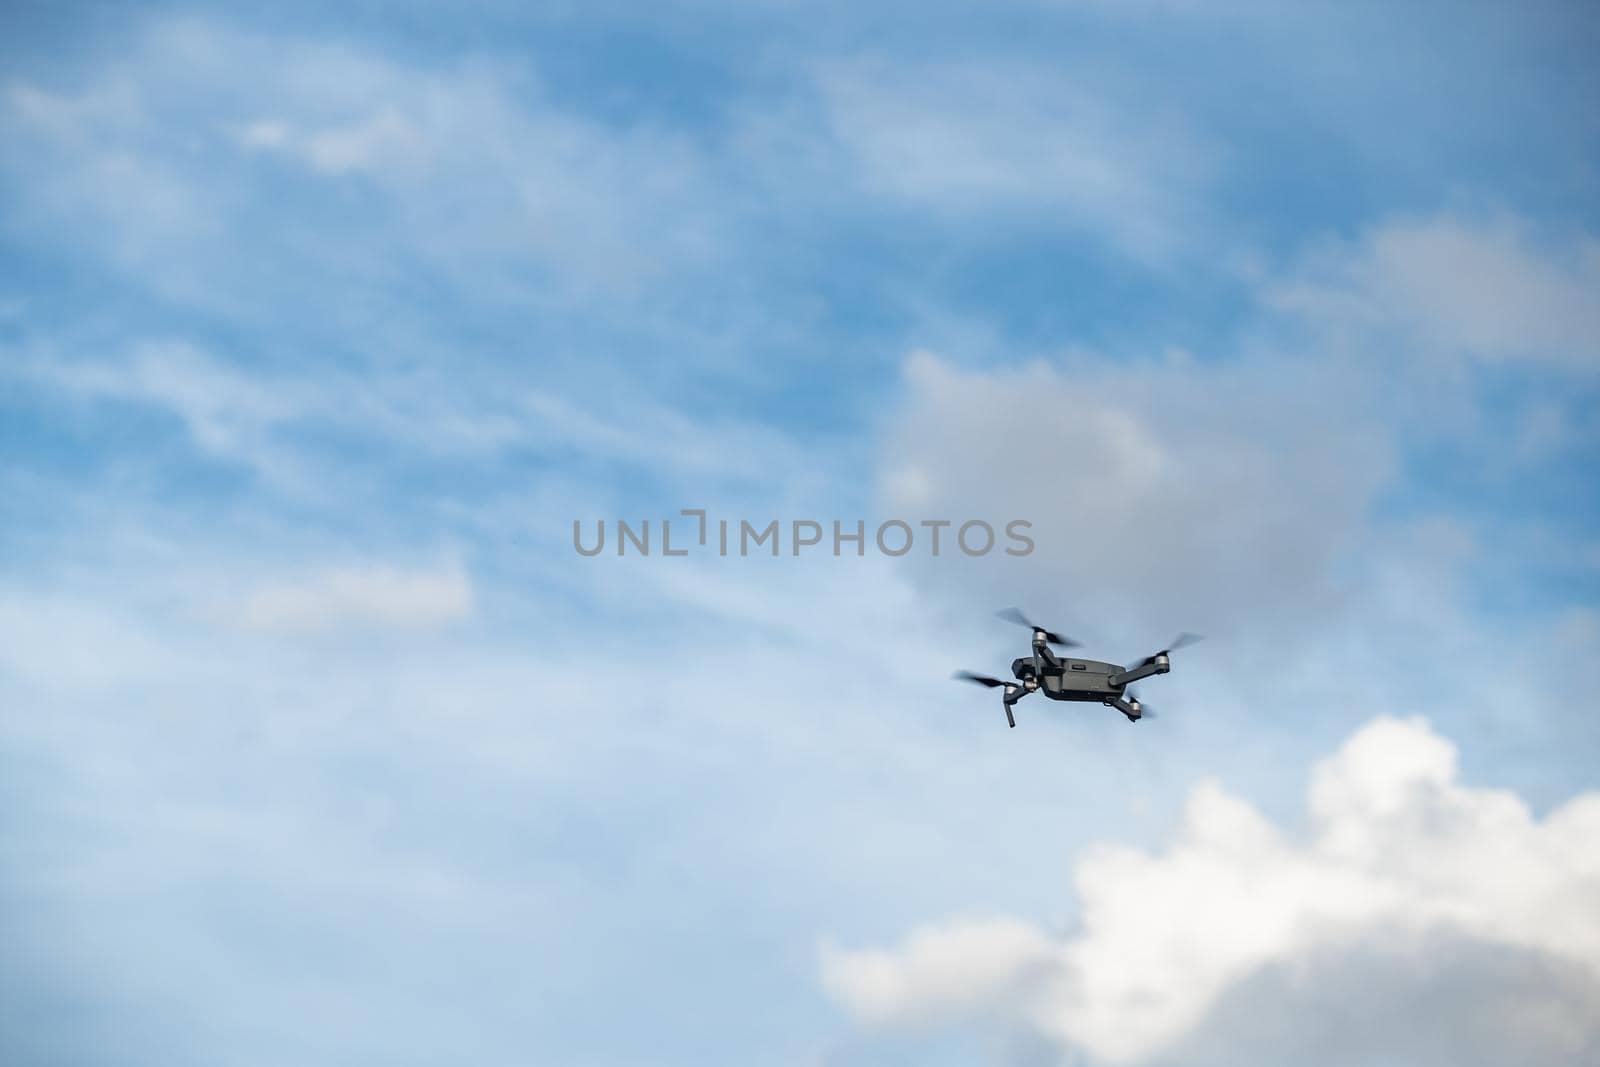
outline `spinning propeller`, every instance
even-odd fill
[[[1167,656],[1177,650],[1204,640],[1202,635],[1186,632],[1182,632],[1170,644],[1170,645],[1154,655],[1149,656],[1126,668],[1130,672],[1154,663],[1161,656]]]
[[[1013,607],[996,613],[999,618],[1025,626],[1037,633],[1042,634],[1046,642],[1063,647],[1078,647],[1080,643],[1067,637],[1048,630],[1028,620],[1018,608]]]
[[[1004,687],[1006,691],[1004,702],[1004,710],[1010,727],[1014,728],[1016,724],[1011,705],[1013,704],[1012,690],[1019,690],[1023,688],[1022,683],[1005,681],[989,676],[966,671],[958,671],[951,676],[955,679],[969,681],[987,688]]]
[[[1004,681],[993,677],[966,671],[959,671],[951,676],[958,680],[965,680],[991,688],[1005,686],[1017,686],[1021,683]]]
[[[1157,719],[1161,717],[1155,709],[1145,704],[1131,689],[1126,689],[1125,694],[1126,699],[1132,703],[1139,712],[1139,719]]]

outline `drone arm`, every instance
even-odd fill
[[[1141,712],[1138,707],[1119,696],[1106,703],[1115,707],[1125,715],[1130,722],[1136,722],[1141,716]]]
[[[1057,658],[1049,647],[1046,639],[1042,632],[1036,631],[1032,642],[1034,675],[1036,679],[1042,679],[1047,669],[1052,673],[1059,673],[1061,669],[1061,661]]]
[[[1061,661],[1053,652],[1043,638],[1036,634],[1033,645],[1036,668],[1043,669],[1039,667],[1040,660],[1045,665],[1054,670],[1059,670],[1061,666]]]
[[[1168,673],[1170,669],[1170,663],[1166,656],[1155,656],[1136,667],[1111,676],[1107,681],[1111,686],[1120,687],[1153,675]]]

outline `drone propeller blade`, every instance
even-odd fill
[[[1063,647],[1079,647],[1079,642],[1060,634],[1048,630],[1032,622],[1015,606],[996,613],[999,618],[1024,626],[1034,631],[1042,633],[1046,641],[1051,644]]]
[[[1168,655],[1177,650],[1199,642],[1204,639],[1202,635],[1186,632],[1182,632],[1168,646],[1156,654],[1142,659],[1126,668],[1130,672],[1154,664],[1159,655]]]
[[[1003,702],[1004,710],[1010,727],[1014,728],[1016,724],[1012,709],[1014,698],[1012,688],[1017,683],[1008,682],[988,676],[966,671],[959,671],[952,674],[952,679],[972,682],[988,688],[1003,687],[1007,689]]]
[[[1140,719],[1157,719],[1162,718],[1155,709],[1146,704],[1134,693],[1129,689],[1126,694],[1128,698],[1134,702],[1138,707],[1140,712]]]
[[[1032,628],[1032,624],[1017,607],[1012,607],[996,612],[996,616],[1004,620],[1012,622]]]

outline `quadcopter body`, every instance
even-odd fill
[[[1003,704],[1009,725],[1015,727],[1012,706],[1023,697],[1038,691],[1053,700],[1103,704],[1118,709],[1132,723],[1151,715],[1128,686],[1139,680],[1171,671],[1170,652],[1201,639],[1198,635],[1182,633],[1166,648],[1130,666],[1055,654],[1051,647],[1078,648],[1077,642],[1032,623],[1015,608],[999,613],[1001,617],[1032,629],[1032,655],[1015,659],[1011,666],[1014,682],[966,672],[958,672],[954,677],[989,687],[1003,689]]]

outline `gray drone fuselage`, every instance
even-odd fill
[[[1034,657],[1024,657],[1014,660],[1011,667],[1014,677],[1025,683],[1031,678],[1038,682],[1038,691],[1055,700],[1104,703],[1122,696],[1127,685],[1142,678],[1171,671],[1167,656],[1159,655],[1154,662],[1129,671],[1118,664],[1058,656],[1057,666],[1043,660],[1043,672],[1037,672]]]
[[[1079,642],[1033,623],[1015,607],[997,613],[1000,618],[1028,627],[1032,632],[1032,655],[1015,659],[1011,667],[1015,682],[968,671],[956,671],[953,678],[1002,691],[1002,703],[1009,726],[1016,726],[1013,705],[1033,692],[1042,692],[1052,700],[1104,704],[1121,712],[1130,722],[1136,722],[1150,713],[1126,686],[1144,678],[1170,672],[1170,652],[1201,639],[1199,634],[1180,633],[1168,647],[1142,660],[1130,668],[1107,662],[1058,655],[1050,646],[1077,648]]]

